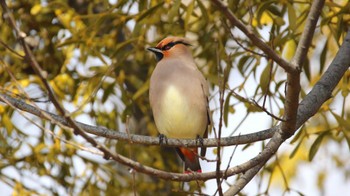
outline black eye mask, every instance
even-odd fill
[[[189,46],[191,45],[182,41],[177,41],[175,42],[170,42],[162,47],[163,48],[159,48],[163,51],[165,51],[170,49],[177,44],[183,44],[187,46]]]

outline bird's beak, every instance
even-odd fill
[[[146,49],[154,53],[156,57],[156,60],[159,61],[163,58],[163,51],[159,49],[154,47],[151,47]]]
[[[154,47],[150,47],[146,49],[154,53],[162,53],[162,50],[159,49]]]

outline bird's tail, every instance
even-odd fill
[[[197,148],[189,148],[179,147],[181,148],[176,148],[176,150],[182,160],[184,161],[185,165],[185,173],[189,173],[192,172],[190,171],[202,173],[201,167],[199,163],[198,150]]]

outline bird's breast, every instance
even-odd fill
[[[160,110],[154,115],[156,123],[160,133],[165,135],[170,138],[194,138],[198,135],[202,136],[204,133],[207,124],[206,119],[206,114],[202,108],[200,108],[198,104],[194,104],[197,102],[195,101],[200,102],[200,100],[194,100],[189,93],[182,89],[173,85],[170,85],[165,88],[159,104],[161,104]]]

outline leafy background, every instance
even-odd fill
[[[226,80],[224,111],[224,136],[243,134],[249,130],[256,131],[273,126],[278,122],[252,104],[250,100],[254,100],[276,116],[282,116],[286,75],[277,65],[265,58],[261,51],[238,30],[229,28],[223,14],[208,1],[193,0],[179,1],[163,1],[149,0],[141,1],[125,0],[117,1],[57,0],[53,1],[19,0],[7,2],[21,30],[27,34],[26,40],[42,68],[47,71],[49,81],[59,100],[76,120],[90,124],[102,126],[118,131],[128,131],[135,134],[156,136],[158,134],[154,124],[149,106],[148,93],[149,78],[156,63],[153,56],[144,50],[168,35],[185,36],[193,41],[193,53],[198,66],[211,84],[211,107],[217,128],[219,112],[219,84]],[[169,194],[182,194],[182,183],[165,181],[154,177],[132,172],[126,167],[115,162],[107,161],[82,139],[71,132],[47,121],[18,111],[5,104],[0,104],[0,182],[0,186],[9,189],[15,194],[110,194],[128,195],[135,192],[140,195]],[[315,116],[307,122],[256,178],[253,185],[254,194],[274,192],[306,193],[295,182],[317,164],[319,168],[312,173],[317,193],[329,193],[334,187],[328,187],[327,183],[334,173],[341,175],[342,185],[349,185],[350,111],[349,107],[350,72],[348,71],[330,98]],[[228,8],[244,23],[251,26],[274,50],[286,59],[290,59],[300,38],[311,1],[307,0],[296,1],[278,0],[261,1],[257,0],[242,1],[233,0],[227,2]],[[328,0],[323,9],[308,57],[303,67],[301,99],[313,87],[334,57],[340,46],[349,27],[350,15],[350,3],[345,0]],[[0,20],[0,75],[0,93],[9,93],[48,111],[55,112],[41,82],[23,58],[24,53],[4,15]],[[95,137],[111,149],[149,166],[168,171],[182,172],[181,164],[171,148],[136,145],[127,142]],[[229,156],[234,152],[235,164],[249,159],[250,155],[259,152],[264,142],[239,147],[234,151],[235,147],[225,148],[224,153]],[[191,192],[206,184],[192,182],[184,185],[185,190]],[[211,193],[215,183],[209,182],[204,192]],[[205,171],[213,171],[214,166],[203,162]],[[208,156],[215,158],[216,150],[210,148]],[[242,195],[251,193],[248,188],[243,190]],[[234,177],[227,179],[228,183],[234,183]]]

